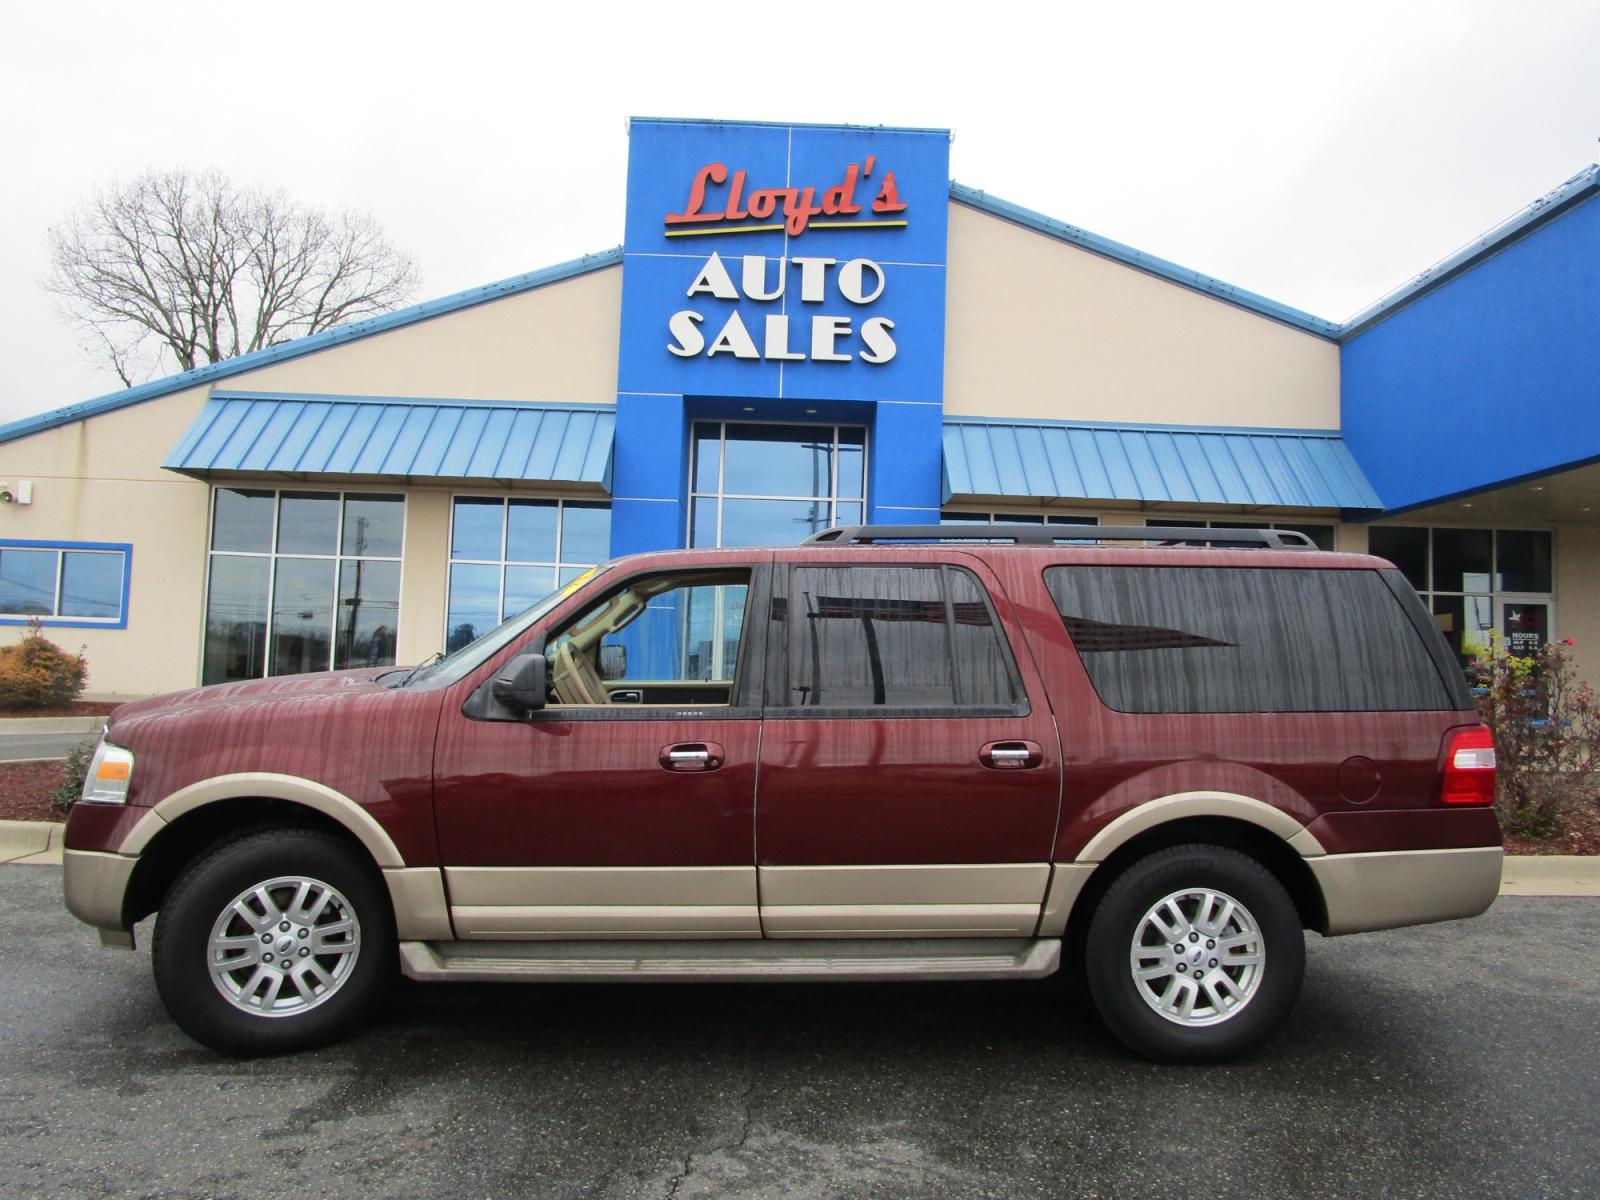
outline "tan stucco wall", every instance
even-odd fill
[[[1573,652],[1579,676],[1592,683],[1600,684],[1600,588],[1600,529],[1592,525],[1562,525],[1556,527],[1554,541],[1555,589],[1554,636],[1575,641]]]
[[[235,376],[217,385],[225,389],[362,395],[615,404],[622,272],[619,265]]]
[[[127,630],[52,626],[46,635],[71,650],[84,645],[91,672],[86,696],[144,695],[193,686],[198,682],[202,640],[209,486],[159,466],[202,408],[210,388],[201,386],[0,445],[0,481],[32,480],[33,504],[0,508],[0,537],[50,541],[128,542],[134,545]],[[223,389],[614,404],[622,270],[611,268],[225,379],[215,385]],[[443,644],[450,490],[363,483],[356,490],[404,490],[408,496],[398,661],[420,661]],[[21,637],[20,627],[0,627],[0,645]],[[298,486],[327,489],[341,483],[322,481]],[[284,481],[263,480],[256,486],[285,487]]]
[[[1331,429],[1339,427],[1339,355],[1335,344],[954,202],[950,205],[945,381],[946,414],[1044,419]]]
[[[27,507],[12,505],[0,510],[0,537],[52,541],[124,542],[133,544],[127,629],[52,627],[45,635],[71,651],[83,646],[90,669],[86,696],[139,695],[191,686],[198,681],[208,494],[207,485],[161,469],[159,465],[204,404],[205,388],[196,388],[0,445],[0,479],[33,481],[33,502]],[[19,627],[0,628],[0,642],[9,643],[23,635]]]

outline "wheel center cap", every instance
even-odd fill
[[[284,937],[279,942],[277,946],[278,952],[283,955],[287,955],[291,953],[294,948],[294,940],[289,937]]]

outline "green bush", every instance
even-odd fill
[[[43,636],[39,621],[32,620],[20,643],[0,648],[0,709],[30,709],[66,704],[76,699],[83,689],[87,676],[87,667],[82,654],[69,654]]]
[[[1493,732],[1498,760],[1497,805],[1504,829],[1519,836],[1542,839],[1560,831],[1569,812],[1600,805],[1600,693],[1577,677],[1569,639],[1545,645],[1529,656],[1512,655],[1497,637],[1487,657],[1479,663],[1478,707]]]
[[[89,767],[97,745],[97,739],[92,738],[77,744],[70,749],[65,762],[65,774],[62,784],[49,792],[48,797],[52,810],[64,817],[81,796],[86,780]]]

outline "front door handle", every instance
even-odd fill
[[[702,743],[681,743],[663,747],[658,758],[660,765],[666,769],[677,772],[707,772],[720,768],[725,760],[725,753],[722,745],[712,742]]]
[[[1036,742],[1025,740],[990,742],[979,750],[979,761],[985,767],[997,770],[1014,770],[1035,768],[1042,764],[1044,757],[1041,746]]]

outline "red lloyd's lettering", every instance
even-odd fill
[[[683,211],[665,215],[664,223],[669,226],[770,219],[781,210],[788,235],[797,237],[808,228],[813,216],[853,216],[863,211],[854,196],[860,180],[871,176],[877,159],[868,155],[864,164],[849,163],[840,182],[824,188],[818,201],[816,186],[760,188],[750,192],[746,202],[747,172],[742,169],[732,172],[731,183],[727,166],[719,162],[709,163],[696,170]],[[895,214],[905,212],[908,206],[899,196],[893,171],[888,172],[871,207],[876,214]],[[712,188],[728,184],[726,200],[719,206],[707,196]]]

